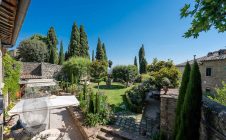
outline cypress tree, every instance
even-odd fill
[[[68,51],[66,51],[65,54],[65,60],[68,60]]]
[[[102,46],[102,44],[100,38],[98,38],[98,42],[96,50],[96,60],[103,61],[104,59],[104,52]]]
[[[140,69],[140,74],[146,73],[147,71],[147,62],[145,58],[145,53],[144,46],[142,43],[142,46],[139,51],[139,64],[140,68],[139,71]]]
[[[135,55],[134,61],[134,65],[137,66],[138,66],[137,63],[137,59]]]
[[[80,56],[81,51],[79,50],[81,50],[80,39],[80,32],[78,28],[76,23],[74,22],[73,26],[72,27],[71,35],[68,49],[68,56],[69,58],[73,56]]]
[[[102,46],[104,54],[104,60],[107,61],[108,60],[106,52],[105,44],[103,42]]]
[[[177,134],[179,130],[181,115],[180,117],[181,112],[184,102],[185,95],[186,93],[187,87],[189,80],[191,68],[189,62],[188,64],[188,61],[186,65],[183,73],[181,85],[179,90],[179,94],[177,102],[176,113],[175,123],[174,130],[173,139],[175,139]]]
[[[84,29],[84,27],[82,24],[80,27],[80,39],[81,51],[80,49],[81,53],[80,56],[83,57],[89,58],[90,57],[89,53],[89,49],[87,35]]]
[[[48,29],[47,38],[47,44],[49,52],[49,59],[48,59],[50,63],[55,64],[57,64],[58,58],[57,46],[58,42],[55,31],[53,27],[50,27],[49,31]]]
[[[61,40],[60,46],[59,59],[59,65],[62,65],[64,61],[65,58],[64,57],[63,42]]]
[[[100,113],[101,104],[99,103],[101,102],[100,93],[96,93],[96,113]]]
[[[96,110],[95,111],[94,100],[94,93],[92,91],[89,98],[89,113],[93,113],[94,114]]]
[[[55,48],[51,47],[50,55],[49,62],[50,63],[54,64],[56,62],[55,58],[56,59],[55,55],[54,54],[54,49]]]
[[[94,52],[94,50],[92,50],[92,61],[95,61]]]
[[[142,58],[141,62],[140,63],[140,74],[147,73],[147,62],[145,58]]]
[[[196,60],[194,60],[194,63],[191,72],[188,85],[186,92],[183,106],[181,114],[181,120],[178,134],[177,132],[176,140],[199,140],[199,132],[201,116],[202,95],[201,80],[201,75],[200,73],[198,64]]]

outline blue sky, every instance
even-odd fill
[[[37,33],[45,35],[51,26],[55,28],[57,35],[59,41],[63,40],[64,47],[65,51],[68,47],[72,24],[75,20],[78,25],[83,24],[87,33],[89,42],[90,52],[96,49],[97,40],[99,36],[106,46],[108,58],[112,60],[114,65],[123,64],[133,64],[134,56],[138,55],[138,51],[141,45],[144,44],[147,59],[150,64],[154,57],[156,57],[163,60],[172,59],[176,64],[193,58],[193,55],[201,56],[205,55],[210,51],[214,51],[220,49],[225,48],[226,44],[226,33],[219,33],[213,29],[206,33],[201,33],[199,39],[186,39],[182,37],[183,33],[189,28],[191,19],[180,19],[180,10],[187,1],[185,0],[94,0],[67,0],[63,1],[59,0],[32,0],[26,17],[15,46],[16,48],[20,41],[32,35]]]

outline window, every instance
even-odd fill
[[[212,93],[211,92],[210,88],[206,88],[206,93],[208,94]]]
[[[211,76],[212,72],[211,74],[212,70],[211,68],[206,68],[206,76]]]

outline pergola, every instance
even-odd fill
[[[20,30],[26,14],[28,7],[30,3],[30,0],[0,0],[0,35],[1,43],[3,47],[10,47],[15,44],[16,40]]]

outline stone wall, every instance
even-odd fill
[[[41,70],[43,78],[46,79],[56,78],[60,73],[62,69],[62,66],[60,65],[46,63],[42,63],[41,66]]]
[[[201,122],[200,137],[201,140],[225,140],[226,138],[226,106],[221,105],[205,97],[203,97],[202,116]],[[165,134],[166,134],[168,139],[170,139],[171,138],[174,126],[177,97],[176,95],[161,95],[160,114],[160,130]]]

